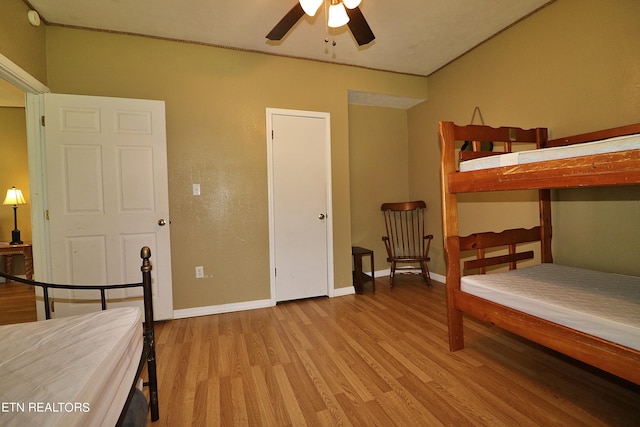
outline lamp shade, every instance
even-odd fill
[[[14,186],[6,191],[7,193],[3,203],[3,205],[15,205],[26,204],[26,201],[21,191]]]
[[[317,12],[319,8],[322,4],[324,0],[299,0],[299,2],[305,13],[310,16],[314,16]]]
[[[359,6],[362,0],[342,0],[343,3],[345,7],[349,9],[353,9]]]
[[[328,26],[332,28],[337,28],[347,24],[350,20],[346,12],[344,5],[340,2],[333,4],[329,7],[328,22]]]

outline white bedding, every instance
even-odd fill
[[[628,150],[640,149],[640,134],[635,134],[586,143],[565,146],[515,152],[469,160],[461,162],[459,168],[461,172],[522,164],[584,156],[595,154],[609,153]]]
[[[464,276],[461,281],[461,287],[463,291],[500,304],[625,346],[640,350],[640,277],[607,273],[552,264],[542,264],[535,266],[499,273],[480,275]]]
[[[117,308],[79,316],[4,326],[0,327],[0,426],[114,426],[125,403],[136,373],[143,347],[142,318],[141,310],[137,308]]]

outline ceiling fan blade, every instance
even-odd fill
[[[357,42],[359,46],[365,45],[369,43],[375,39],[375,35],[373,33],[364,16],[358,7],[356,7],[352,9],[346,9],[347,14],[350,19],[348,23],[349,28]]]
[[[299,2],[296,2],[295,6],[281,19],[266,37],[267,39],[272,40],[281,40],[284,36],[298,21],[305,13],[302,7]]]
[[[362,46],[373,41],[376,37],[371,30],[359,7],[355,7],[352,9],[347,9],[347,15],[349,15],[349,23],[348,23],[351,33],[358,43],[359,46]]]

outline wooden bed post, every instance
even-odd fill
[[[551,196],[550,198],[551,191],[548,189],[538,190],[539,196],[540,222],[540,233],[541,255],[541,263],[553,263],[551,244],[552,236],[551,213]]]
[[[551,263],[553,262],[551,246],[552,232],[551,207],[551,190],[547,189],[538,190],[539,199],[540,221],[541,263]],[[547,147],[548,133],[546,128],[536,128],[536,148],[539,149]]]
[[[147,359],[148,381],[150,400],[150,409],[152,421],[157,421],[159,417],[158,390],[157,381],[157,374],[155,346],[152,294],[152,281],[151,274],[152,266],[150,262],[151,252],[149,247],[146,246],[141,249],[140,255],[143,260],[141,268],[142,274],[144,294],[144,309],[145,313],[144,336],[149,348]]]
[[[454,308],[454,293],[460,289],[460,249],[458,235],[458,217],[457,196],[448,191],[448,175],[455,172],[455,147],[454,124],[450,122],[440,122],[441,156],[442,154],[441,167],[442,213],[445,255],[447,263],[446,280],[447,310],[449,337],[449,345],[451,352],[464,348],[463,323],[462,312]]]

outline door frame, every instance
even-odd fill
[[[41,281],[50,281],[49,270],[48,235],[45,216],[46,196],[44,181],[44,156],[40,118],[43,114],[44,103],[43,94],[50,92],[49,88],[4,55],[0,54],[0,77],[25,93],[25,107],[29,177],[30,197],[30,205],[34,267],[34,276]],[[41,304],[37,304],[40,317]]]
[[[330,114],[326,112],[321,112],[272,108],[267,107],[266,112],[266,129],[268,184],[269,248],[270,288],[270,297],[271,305],[276,305],[275,246],[275,213],[274,198],[273,159],[272,116],[277,115],[283,115],[318,118],[323,119],[325,123],[325,168],[326,208],[327,276],[327,293],[328,297],[334,297],[334,269],[332,205],[331,154],[331,139]]]

